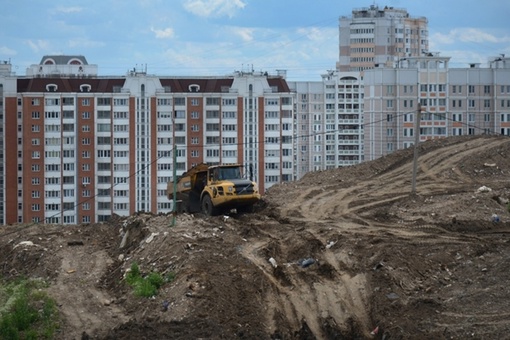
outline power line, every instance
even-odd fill
[[[162,150],[161,154],[148,164],[128,176],[123,178],[123,182],[115,183],[106,190],[110,191],[110,195],[114,194],[112,191],[117,185],[127,183],[129,179],[153,165],[159,160],[166,157],[174,151],[174,147],[170,150]],[[179,148],[187,149],[188,147],[199,148],[216,148],[222,146],[239,146],[251,144],[251,145],[268,144],[267,139],[250,142],[228,143],[209,144],[207,145],[202,144],[192,145],[180,145]],[[340,129],[336,129],[316,132],[300,135],[293,135],[277,137],[265,137],[268,138],[276,138],[276,140],[279,144],[281,137],[289,137],[289,144],[295,142],[295,139],[300,139],[342,132],[343,130],[352,130],[342,128]],[[443,120],[459,123],[470,128],[478,129],[486,132],[486,128],[481,127],[471,124],[457,121],[452,118],[449,118],[447,114],[452,114],[452,112],[446,112],[442,113],[426,111],[422,111],[421,114],[429,114],[440,117]],[[62,215],[65,211],[69,211],[98,197],[101,197],[99,193],[73,205],[73,207],[68,209],[62,209],[57,213],[44,219],[44,221],[51,220],[57,216]],[[386,121],[387,117],[383,117],[380,119],[368,123],[358,124],[364,128]],[[394,115],[394,118],[399,118],[404,116],[404,115],[417,113],[413,110]],[[381,140],[375,140],[363,139],[363,142],[360,139],[360,144],[365,142],[379,141]],[[34,222],[30,225],[41,223],[39,222]],[[387,115],[392,113],[386,112]]]

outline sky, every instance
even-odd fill
[[[10,61],[16,74],[22,76],[26,74],[26,67],[39,63],[44,55],[84,55],[89,64],[97,65],[99,76],[124,76],[131,69],[146,70],[148,74],[168,76],[225,76],[237,71],[260,71],[276,74],[277,70],[286,70],[288,81],[321,81],[321,74],[334,69],[338,60],[339,16],[351,16],[352,10],[374,5],[407,9],[411,17],[427,17],[429,30],[429,51],[451,58],[450,67],[466,67],[470,63],[479,63],[486,66],[489,59],[504,54],[510,57],[510,0],[388,0],[384,1],[356,0],[103,0],[76,1],[71,0],[3,0],[0,15],[0,61]]]

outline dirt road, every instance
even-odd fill
[[[57,300],[63,318],[58,339],[81,339],[83,335],[101,339],[179,338],[344,339],[419,339],[506,338],[510,333],[508,271],[509,258],[510,139],[502,137],[440,139],[420,144],[416,195],[411,195],[413,149],[403,150],[375,161],[353,167],[313,173],[298,182],[273,187],[264,198],[264,203],[255,214],[208,218],[183,214],[178,216],[176,227],[170,227],[171,217],[140,214],[114,220],[107,224],[72,226],[9,226],[0,230],[2,273],[4,277],[27,275],[43,277],[51,283],[48,292]],[[175,273],[175,280],[164,285],[154,298],[137,298],[123,280],[123,275],[133,262],[137,262],[143,272]],[[32,241],[34,246],[15,246],[23,241]],[[499,223],[492,222],[493,214],[499,217]],[[169,310],[161,308],[166,301]]]

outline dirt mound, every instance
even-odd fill
[[[0,231],[1,274],[5,278],[24,276],[42,277],[50,283],[48,293],[57,300],[62,318],[58,339],[212,338],[331,339],[389,339],[506,338],[510,327],[508,301],[510,297],[508,263],[510,259],[510,216],[508,204],[510,196],[510,139],[503,137],[478,136],[443,139],[420,143],[415,195],[411,194],[413,149],[402,150],[372,162],[350,167],[312,173],[297,182],[273,186],[253,214],[212,217],[179,214],[172,228],[172,216],[139,213],[126,218],[116,217],[107,223],[71,226],[40,225],[3,227]],[[124,278],[134,262],[145,276],[156,271],[164,277],[176,277],[164,284],[152,298],[137,297]]]

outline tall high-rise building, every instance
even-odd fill
[[[420,56],[428,52],[428,20],[424,17],[412,18],[405,9],[389,7],[379,8],[376,4],[366,8],[354,9],[351,16],[342,16],[339,20],[339,58],[336,69],[342,72],[349,71],[362,71],[373,68],[378,65],[395,66],[400,58],[415,56]]]

